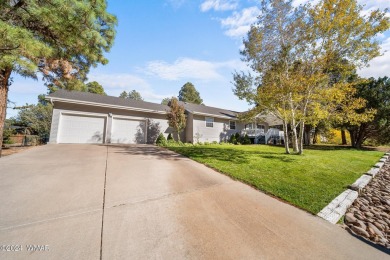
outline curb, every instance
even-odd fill
[[[360,177],[351,185],[349,185],[348,189],[343,192],[333,200],[316,215],[324,219],[333,224],[335,224],[339,221],[342,216],[344,216],[347,210],[353,203],[357,198],[362,189],[377,175],[390,155],[389,152],[380,158],[379,162],[375,164],[372,168]]]

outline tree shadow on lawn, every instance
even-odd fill
[[[324,151],[333,150],[353,150],[370,151],[377,151],[377,148],[373,147],[363,147],[359,149],[355,148],[351,146],[341,145],[311,145],[309,146],[305,146],[304,149],[309,150],[326,150]]]
[[[238,164],[243,164],[248,163],[252,161],[258,157],[264,159],[279,161],[284,162],[293,162],[297,159],[283,153],[272,152],[254,151],[247,151],[232,149],[206,148],[182,147],[172,147],[168,149],[170,149],[186,156],[190,158],[196,159],[204,161],[209,159],[214,160],[222,161],[231,162]]]

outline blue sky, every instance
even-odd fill
[[[255,21],[259,11],[256,0],[171,0],[149,1],[128,1],[108,0],[108,11],[118,16],[117,35],[114,46],[106,56],[109,60],[109,64],[92,69],[88,77],[90,81],[98,81],[105,88],[107,95],[118,96],[120,92],[134,89],[140,92],[146,101],[160,103],[164,97],[177,96],[180,89],[186,82],[192,82],[200,93],[206,105],[241,111],[248,109],[246,102],[238,100],[232,93],[232,73],[236,70],[242,70],[246,67],[240,60],[239,50],[242,45],[242,39],[245,35],[251,23]],[[36,103],[38,94],[46,93],[46,89],[42,82],[13,75],[14,80],[9,92],[9,99],[19,106],[28,103]],[[361,75],[367,77],[390,76],[390,51],[370,62],[371,66],[360,71]],[[359,2],[366,5],[365,12],[374,8],[383,8],[390,7],[390,0],[360,0]],[[380,38],[384,50],[390,50],[390,33],[386,32]],[[16,115],[17,111],[12,109],[7,109],[7,118]],[[295,6],[308,0],[294,0]]]

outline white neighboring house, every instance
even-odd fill
[[[83,92],[59,90],[45,97],[54,105],[49,143],[120,143],[124,144],[141,143],[154,143],[158,135],[162,133],[166,136],[174,131],[168,124],[166,117],[169,107],[164,105],[154,103],[101,95]],[[189,143],[204,142],[218,142],[227,141],[232,134],[248,135],[253,143],[280,143],[283,139],[283,133],[277,126],[281,123],[270,117],[257,117],[253,122],[243,123],[238,120],[239,112],[218,108],[188,103],[182,103],[185,108],[187,119],[186,127],[181,135],[181,140]]]

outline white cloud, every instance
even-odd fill
[[[202,12],[206,12],[213,9],[215,11],[220,11],[235,10],[238,6],[238,1],[236,0],[206,0],[201,4],[200,8]]]
[[[95,74],[95,73],[89,75],[89,81],[96,81],[100,83],[105,89],[116,89],[121,88],[119,89],[142,88],[149,88],[149,84],[143,79],[137,76],[130,74],[123,73],[115,74]]]
[[[376,78],[379,77],[390,76],[390,37],[388,37],[383,43],[381,46],[382,47],[381,51],[386,53],[382,56],[374,58],[369,64],[371,65],[358,71],[358,75],[365,77],[372,77]]]
[[[225,34],[231,37],[242,37],[246,35],[250,28],[250,25],[256,22],[257,18],[260,13],[260,10],[255,6],[243,9],[239,12],[235,12],[230,16],[226,18],[221,20],[221,24],[223,28],[226,28]]]
[[[115,74],[111,74],[93,73],[89,75],[89,81],[96,81],[100,83],[104,88],[108,95],[117,96],[123,91],[129,91],[134,90],[138,91],[141,95],[146,101],[157,102],[159,103],[163,98],[172,96],[172,94],[162,95],[156,94],[148,82],[142,78],[138,76],[130,74],[125,73]]]
[[[165,3],[167,3],[173,7],[174,9],[178,9],[179,8],[184,4],[186,0],[167,0],[167,2]]]
[[[180,58],[173,62],[174,63],[170,63],[163,61],[153,61],[149,62],[144,70],[147,74],[155,76],[165,80],[171,80],[171,81],[183,79],[192,79],[208,81],[215,80],[219,80],[224,77],[219,73],[219,69],[229,69],[233,70],[242,68],[243,64],[239,61],[213,62],[188,58]]]

